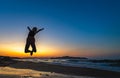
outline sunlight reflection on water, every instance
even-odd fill
[[[89,77],[83,76],[79,76],[67,75],[55,73],[47,72],[38,71],[29,69],[19,69],[8,67],[0,67],[0,78],[96,78],[94,77]]]

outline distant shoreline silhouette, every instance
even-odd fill
[[[34,36],[40,31],[44,30],[44,28],[38,29],[37,27],[33,27],[32,29],[29,27],[27,27],[29,31],[28,36],[26,40],[25,51],[25,53],[30,53],[31,56],[34,54],[32,53],[37,51],[36,48],[35,41],[35,37]],[[32,50],[29,50],[30,45],[32,48]]]

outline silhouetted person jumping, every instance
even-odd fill
[[[25,53],[30,53],[31,57],[34,51],[35,53],[36,51],[35,38],[34,37],[38,32],[44,30],[44,28],[42,28],[38,30],[37,27],[33,27],[31,31],[30,27],[27,27],[29,31],[29,32],[26,42],[25,49]],[[30,44],[32,48],[32,52],[30,49],[29,51]]]

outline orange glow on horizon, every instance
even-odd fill
[[[0,48],[1,46],[0,53],[1,51],[0,56],[4,56],[19,57],[55,57],[66,56],[70,56],[81,57],[79,56],[84,57],[91,57],[101,55],[102,53],[103,52],[107,54],[107,51],[99,49],[93,49],[89,48],[91,49],[87,48],[88,49],[84,48],[77,48],[72,46],[62,47],[55,46],[51,45],[44,45],[40,44],[42,45],[37,45],[37,52],[32,55],[34,56],[30,56],[30,53],[24,53],[24,44],[16,43],[12,44],[14,43],[11,43],[7,44],[2,44],[1,43]]]
[[[5,56],[18,57],[30,57],[30,53],[24,53],[24,49],[23,45],[2,45],[4,46],[0,46],[2,47],[0,51],[2,53],[0,54],[1,56]],[[40,46],[40,48],[38,48],[36,53],[34,53],[32,57],[55,57],[61,55],[63,55],[59,49],[47,46]]]

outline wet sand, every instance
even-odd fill
[[[120,72],[115,72],[111,71],[101,70],[89,68],[77,67],[63,66],[57,65],[53,65],[40,62],[42,63],[40,63],[26,62],[20,61],[13,64],[8,65],[10,66],[4,67],[0,67],[0,78],[120,78]]]
[[[39,71],[28,69],[18,69],[10,67],[6,66],[8,67],[0,67],[0,78],[95,78],[95,77],[81,76],[77,76],[71,75],[61,74],[53,72],[47,72]]]

